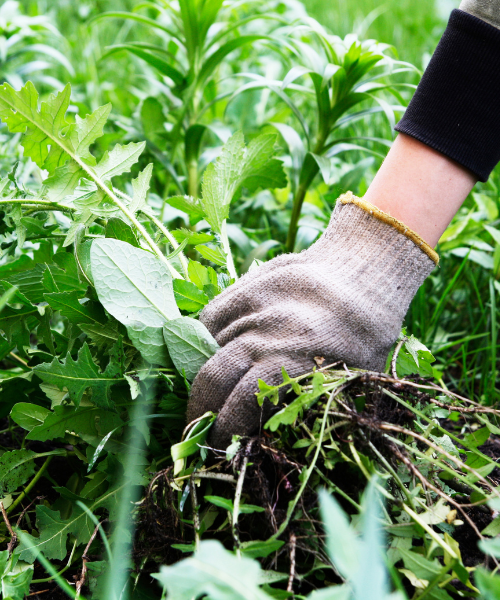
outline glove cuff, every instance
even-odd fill
[[[354,204],[377,219],[395,228],[400,233],[409,239],[437,265],[439,262],[439,256],[435,250],[428,244],[415,232],[409,228],[403,223],[362,198],[355,197],[353,193],[349,191],[339,197],[338,201],[343,205],[350,204]]]

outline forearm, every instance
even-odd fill
[[[477,179],[474,174],[446,156],[417,140],[404,134],[399,134],[385,160],[364,197],[369,202],[402,222],[417,233],[433,248],[474,185]]]
[[[500,32],[490,25],[500,23],[500,0],[464,0],[461,6],[471,13],[454,11],[447,29],[437,49],[406,113],[396,128],[400,133],[365,197],[368,201],[405,223],[431,245],[435,245],[465,198],[477,180],[485,181],[500,158],[500,123],[498,116],[500,105]],[[488,16],[490,24],[478,19],[479,15]]]

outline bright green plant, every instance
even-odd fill
[[[0,82],[6,81],[16,87],[20,87],[29,77],[52,88],[58,86],[58,81],[45,72],[53,67],[55,63],[64,67],[66,76],[75,74],[72,66],[62,52],[49,43],[50,38],[54,39],[60,38],[60,34],[47,17],[28,17],[20,11],[19,2],[12,0],[6,0],[0,8]]]

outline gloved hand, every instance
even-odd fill
[[[324,357],[327,364],[340,360],[351,366],[382,372],[391,346],[399,336],[403,319],[414,294],[438,261],[437,254],[415,234],[399,222],[370,204],[347,193],[338,200],[328,228],[318,241],[300,254],[284,254],[247,274],[211,302],[202,313],[200,319],[222,347],[202,368],[193,382],[187,417],[190,422],[208,410],[219,412],[209,440],[214,447],[224,449],[230,443],[232,434],[246,435],[255,432],[268,415],[263,415],[255,397],[259,378],[272,386],[282,382],[281,366],[293,377],[312,371],[315,357]]]

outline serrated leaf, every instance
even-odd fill
[[[45,299],[54,311],[58,311],[71,322],[77,324],[98,324],[102,325],[105,320],[105,316],[101,308],[97,303],[87,302],[83,305],[79,300],[81,293],[76,291],[70,292],[61,292],[44,294]]]
[[[199,220],[204,218],[205,214],[202,206],[199,200],[197,200],[190,196],[174,196],[166,199],[166,201],[169,205],[198,219]]]
[[[71,432],[77,435],[89,435],[101,438],[110,432],[123,424],[123,422],[116,413],[92,406],[76,408],[71,406],[55,406],[53,411],[49,411],[42,423],[33,428],[27,436],[29,440],[46,441],[64,437],[67,432]]]
[[[140,172],[137,178],[132,180],[133,195],[133,199],[129,206],[130,211],[134,213],[145,208],[147,195],[150,185],[150,181],[154,164],[149,163],[143,171]]]
[[[117,176],[130,171],[130,169],[138,160],[145,147],[146,142],[132,142],[124,146],[117,144],[110,152],[106,151],[94,170],[97,175],[104,181],[108,181]]]
[[[192,380],[206,361],[218,350],[219,346],[215,340],[203,324],[200,322],[188,317],[181,317],[164,324],[164,336],[170,356],[175,366],[180,373],[184,372],[187,379]]]
[[[77,505],[73,505],[71,517],[67,519],[62,519],[59,511],[54,511],[40,503],[36,508],[37,522],[37,527],[40,532],[40,537],[36,537],[26,534],[18,549],[20,559],[32,563],[36,557],[36,549],[49,559],[63,560],[67,553],[66,548],[67,536],[71,534],[75,536],[77,544],[87,543],[94,529],[95,525],[86,512]],[[120,486],[108,490],[105,494],[87,506],[93,512],[100,508],[105,508],[109,510],[116,501],[117,495],[124,487]]]
[[[35,452],[25,449],[6,451],[0,458],[0,498],[14,491],[19,487],[25,483],[28,479],[34,475],[36,466],[33,459],[38,455]]]
[[[195,312],[203,308],[207,304],[209,300],[208,296],[193,283],[183,280],[177,279],[173,281],[174,295],[179,309],[191,312]]]
[[[116,365],[112,359],[102,374],[93,360],[88,346],[85,342],[78,354],[76,362],[69,353],[61,362],[56,356],[51,363],[43,363],[34,367],[33,372],[45,382],[56,385],[60,389],[67,388],[71,400],[78,406],[85,391],[91,390],[91,401],[97,406],[104,408],[113,409],[114,405],[110,397],[110,388],[118,380],[122,379],[116,369]]]
[[[207,220],[214,231],[221,234],[223,223],[228,217],[230,204],[238,189],[245,186],[253,191],[260,187],[284,187],[286,183],[286,177],[284,173],[282,163],[273,157],[276,138],[275,134],[264,134],[257,137],[245,149],[244,138],[242,132],[237,132],[227,141],[215,163],[208,165],[203,178],[201,203]]]

